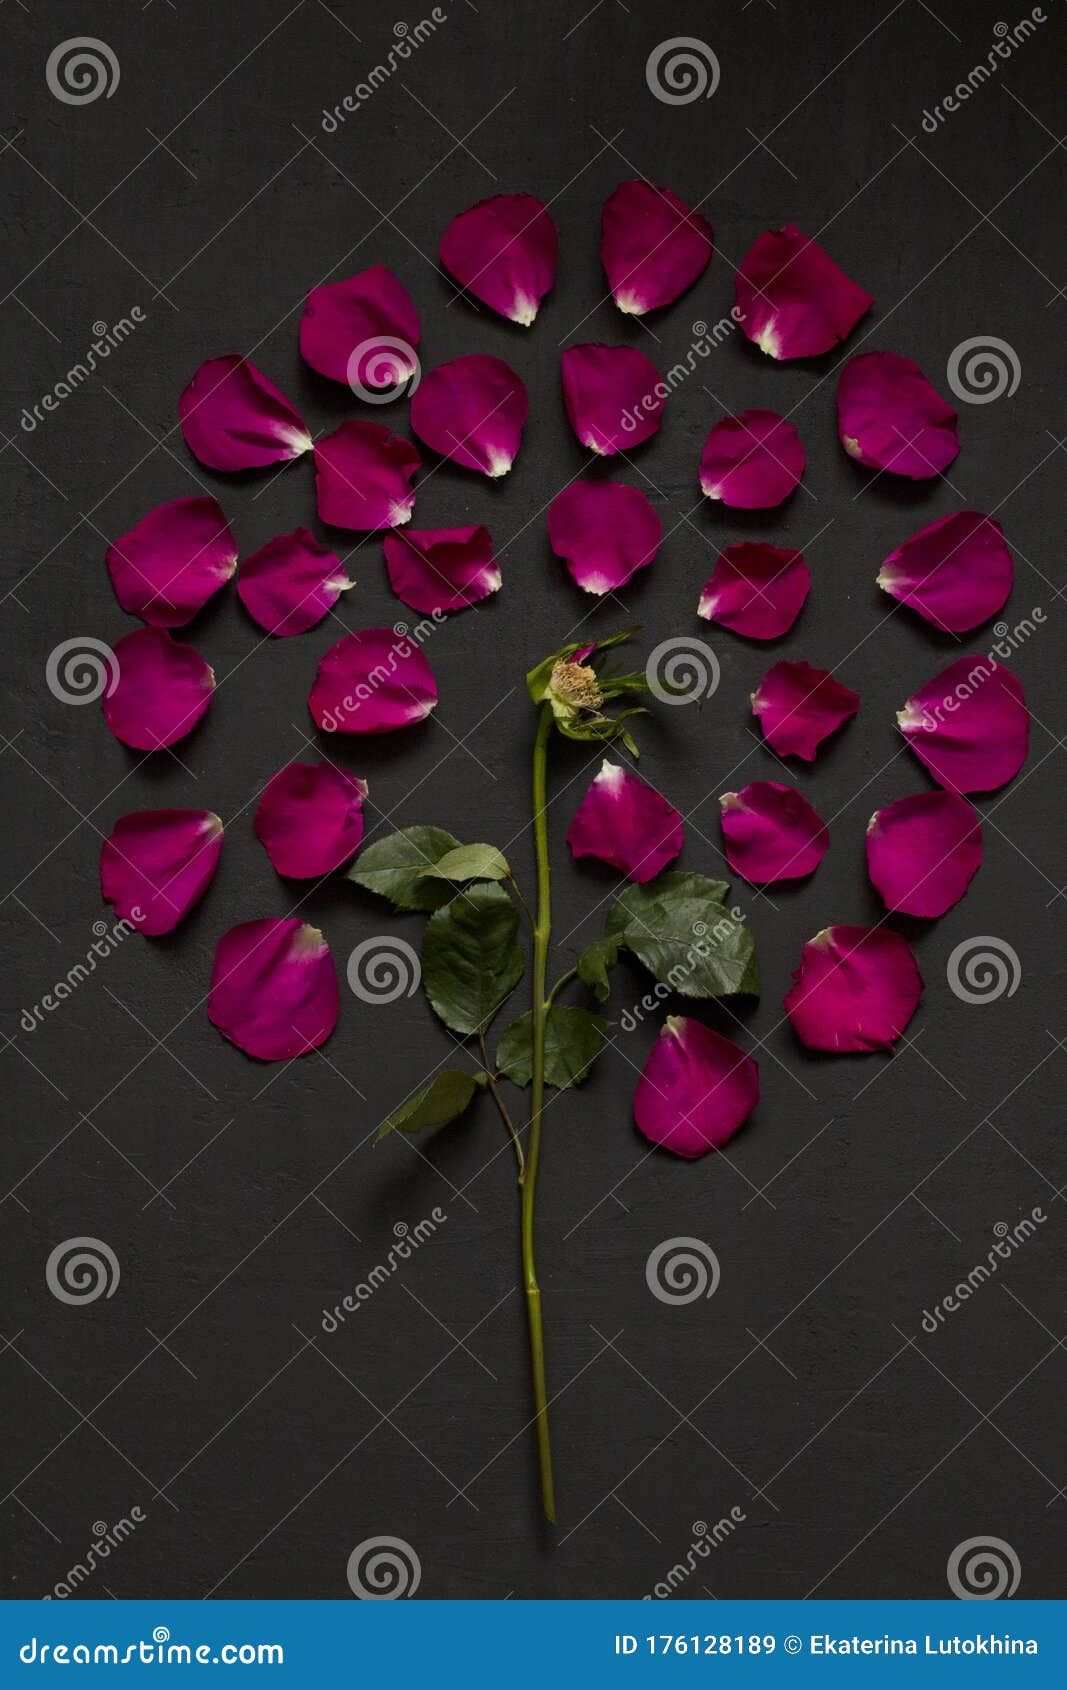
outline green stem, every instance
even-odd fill
[[[551,925],[551,884],[548,851],[546,801],[547,747],[554,723],[550,705],[545,704],[541,711],[532,757],[532,803],[536,866],[537,899],[533,941],[532,1024],[532,1105],[525,1174],[521,1191],[521,1253],[529,1333],[542,1505],[547,1519],[554,1522],[556,1516],[546,1383],[540,1289],[536,1275],[534,1245],[535,1202],[544,1097],[544,1085],[547,957]]]
[[[516,1154],[518,1166],[518,1184],[522,1186],[525,1176],[525,1160],[520,1138],[511,1118],[498,1087],[496,1075],[491,1062],[484,1030],[480,1028],[478,1036],[483,1062],[483,1068],[488,1087],[510,1137]]]
[[[576,966],[569,969],[559,977],[549,992],[546,1002],[546,1009],[551,1007],[560,991],[570,980],[576,976],[578,971]]]

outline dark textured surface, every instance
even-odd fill
[[[1014,1546],[1026,1597],[1063,1594],[1064,1549],[1062,1135],[1062,640],[1063,152],[1054,149],[1064,34],[1060,12],[932,136],[920,120],[993,43],[997,6],[903,3],[687,5],[466,4],[334,135],[319,121],[388,49],[393,16],[346,0],[109,8],[5,6],[4,210],[5,738],[4,1034],[8,1115],[4,1213],[4,1589],[42,1596],[87,1549],[94,1526],[142,1508],[148,1518],[81,1594],[347,1598],[346,1558],[362,1538],[390,1533],[417,1549],[426,1597],[640,1596],[687,1554],[695,1520],[746,1518],[682,1588],[684,1596],[941,1596],[953,1546],[989,1532]],[[442,705],[424,731],[331,751],[370,782],[373,828],[425,820],[506,846],[528,880],[526,668],[571,632],[642,621],[641,654],[670,634],[707,633],[723,680],[702,711],[663,709],[641,729],[642,769],[688,817],[683,867],[719,873],[718,793],[782,771],[752,733],[746,697],[777,655],[822,662],[862,692],[861,713],[797,780],[832,825],[832,850],[810,883],[738,897],[760,939],[766,993],[758,1009],[706,1017],[759,1056],[763,1100],[728,1156],[689,1165],[643,1151],[629,1103],[654,1027],[622,1034],[586,1089],[551,1102],[539,1232],[562,1522],[553,1546],[535,1520],[512,1164],[488,1104],[464,1127],[371,1150],[372,1127],[449,1048],[420,996],[384,1008],[349,996],[327,1049],[282,1069],[253,1065],[212,1030],[203,1003],[216,937],[235,921],[290,911],[302,894],[276,879],[250,828],[262,784],[308,743],[307,685],[339,622],[289,641],[265,641],[227,592],[189,630],[222,682],[208,717],[172,757],[140,761],[109,736],[97,708],[65,708],[45,686],[46,658],[63,638],[126,633],[102,554],[151,505],[209,486],[222,500],[244,553],[315,513],[310,468],[229,480],[198,469],[175,430],[175,397],[203,356],[247,351],[321,430],[357,408],[300,364],[295,329],[305,288],[381,260],[405,278],[421,311],[426,364],[480,349],[510,358],[531,388],[531,421],[514,473],[497,485],[444,465],[418,499],[419,525],[489,521],[503,561],[504,590],[431,638]],[[1036,714],[1029,764],[1011,787],[985,801],[986,860],[967,898],[937,924],[903,922],[928,982],[923,1006],[897,1056],[818,1060],[798,1048],[779,1007],[803,940],[830,921],[876,921],[882,910],[863,873],[863,830],[873,808],[926,783],[893,726],[903,698],[963,649],[887,603],[872,583],[882,557],[918,525],[963,504],[998,512],[1017,554],[1011,623],[1041,606],[1047,621],[1011,658]],[[542,509],[582,460],[557,397],[559,344],[568,339],[631,340],[667,367],[732,304],[731,268],[761,230],[794,218],[878,298],[849,349],[892,348],[916,358],[942,390],[951,349],[976,334],[1007,340],[1022,364],[1015,395],[961,409],[963,449],[946,482],[899,485],[854,468],[836,443],[832,356],[782,369],[730,336],[669,401],[663,432],[618,472],[648,492],[670,534],[644,581],[591,611],[547,549]],[[229,823],[221,870],[202,907],[169,939],[126,943],[32,1034],[19,1020],[92,944],[100,835],[130,808],[208,805]],[[620,178],[640,173],[667,183],[713,218],[720,251],[695,290],[642,331],[606,303],[597,254],[599,206]],[[549,199],[562,236],[559,282],[529,334],[453,298],[432,259],[448,216],[485,194],[513,186]],[[697,506],[696,460],[711,421],[752,404],[793,412],[809,455],[804,487],[783,510],[745,519]],[[692,616],[717,543],[749,534],[805,549],[815,589],[794,633],[771,649],[709,631]],[[595,759],[553,751],[556,948],[563,963],[598,930],[614,877],[568,862],[562,834]],[[50,97],[43,70],[53,44],[80,30],[107,37],[122,67],[115,96],[75,108]],[[658,41],[703,35],[723,67],[715,98],[672,109],[649,94],[644,63]],[[56,1242],[82,1234],[107,1241],[122,1264],[114,1297],[72,1309],[45,1289],[45,1261]],[[688,1234],[715,1248],[723,1280],[712,1300],[665,1308],[644,1282],[652,1246]],[[323,927],[340,966],[361,937],[419,929],[341,883],[312,890],[299,911]],[[1013,946],[1023,973],[1015,995],[969,1006],[945,982],[950,951],[981,934]],[[28,434],[19,415],[134,303],[148,318],[99,373]],[[436,1237],[332,1337],[316,1323],[435,1205],[448,1214]],[[1048,1221],[935,1336],[920,1319],[1035,1204]],[[396,620],[377,541],[354,547],[345,626]],[[623,965],[611,1004],[617,1018],[648,981]],[[402,430],[404,403],[375,413]]]

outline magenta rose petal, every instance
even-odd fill
[[[734,279],[739,323],[746,337],[776,361],[812,357],[825,352],[845,340],[875,300],[845,274],[820,245],[791,224],[762,234],[748,251]]]
[[[147,513],[134,528],[108,548],[106,559],[112,585],[122,609],[154,627],[184,626],[232,576],[237,562],[237,547],[220,505],[211,497],[191,497],[168,502]]]
[[[219,938],[208,1000],[208,1017],[223,1035],[244,1052],[263,1061],[289,1060],[324,1044],[336,1025],[339,1003],[338,986],[332,956],[321,932],[296,918],[266,918],[237,925]]]
[[[597,595],[622,588],[638,570],[650,564],[656,556],[662,533],[661,521],[644,494],[635,488],[616,482],[573,480],[548,507],[547,524],[550,543],[555,554],[564,560],[575,583],[584,590]]]
[[[982,861],[982,832],[979,817],[970,804],[956,793],[932,790],[898,800],[872,815],[867,831],[866,848],[869,876],[889,910],[915,916],[934,918],[942,915],[962,898]]]
[[[522,326],[532,325],[542,300],[554,284],[557,263],[558,237],[552,217],[539,199],[527,194],[500,194],[480,202],[455,217],[446,230],[439,249],[443,266],[467,292],[506,318]]]
[[[958,659],[921,688],[896,716],[907,742],[942,787],[964,793],[991,791],[1013,778],[1025,760],[1028,749],[1030,718],[1022,685],[1012,671],[988,657],[972,656]]]
[[[761,509],[778,505],[795,490],[805,468],[805,452],[796,429],[773,411],[749,408],[738,417],[726,417],[710,430],[700,461],[700,484],[704,495],[734,508]]]
[[[862,465],[913,479],[927,479],[943,472],[959,453],[957,414],[937,392],[914,361],[892,352],[871,352],[854,357],[844,366],[837,388],[838,432],[846,453]]]
[[[309,708],[317,726],[324,731],[362,734],[394,731],[425,719],[438,703],[437,685],[427,659],[415,643],[389,626],[352,632],[336,643],[321,659],[309,697]]]
[[[855,714],[859,707],[859,695],[835,680],[831,673],[802,661],[782,660],[766,673],[752,697],[753,714],[759,719],[767,742],[780,756],[795,755],[812,762],[821,742]]]
[[[799,966],[794,972],[794,983],[783,1003],[796,1034],[808,1048],[833,1052],[888,1051],[910,1022],[921,997],[923,982],[911,948],[903,937],[888,929],[841,925],[825,929],[804,945]]]
[[[134,812],[121,817],[102,846],[100,861],[101,888],[105,900],[114,906],[117,914],[145,935],[154,936],[171,931],[202,897],[217,869],[223,842],[223,824],[216,813],[202,810],[162,809]]]
[[[775,781],[756,781],[738,792],[728,792],[719,798],[726,857],[731,867],[751,883],[758,885],[810,875],[818,866],[831,842],[827,826],[809,802],[794,788]]]
[[[117,681],[102,697],[103,712],[110,730],[124,743],[136,749],[155,750],[173,744],[188,734],[208,709],[216,683],[212,669],[194,648],[176,641],[164,629],[144,628],[123,637],[113,649],[118,671]]]
[[[398,598],[415,610],[427,614],[458,611],[477,602],[500,589],[502,575],[493,553],[493,543],[488,529],[480,524],[455,528],[412,531],[387,535],[383,543],[390,583]]]
[[[458,357],[426,375],[411,398],[411,429],[429,448],[461,465],[494,478],[507,474],[518,452],[528,411],[528,397],[525,385],[513,369],[501,359],[483,353]]]
[[[663,380],[649,358],[637,348],[589,343],[566,348],[561,355],[561,376],[565,408],[575,435],[586,448],[600,455],[614,455],[621,448],[636,446],[654,435],[660,427],[663,405]]]
[[[256,468],[297,457],[312,448],[312,439],[303,420],[282,393],[256,366],[235,353],[206,361],[198,369],[178,400],[178,415],[184,439],[196,458],[208,467],[226,472]]]
[[[308,364],[324,376],[375,396],[408,381],[418,373],[419,316],[409,293],[395,275],[381,264],[343,280],[324,284],[309,290],[299,329],[300,354]]]
[[[278,874],[293,878],[311,878],[327,874],[349,860],[358,848],[365,830],[362,808],[368,784],[324,761],[317,764],[294,762],[275,775],[263,790],[254,818],[254,830]]]
[[[778,638],[792,627],[805,602],[810,588],[810,574],[802,553],[759,542],[730,545],[721,552],[715,570],[702,591],[697,614],[746,637],[762,640]]]
[[[237,584],[238,596],[253,619],[263,628],[278,636],[293,636],[313,627],[333,606],[341,594],[353,585],[336,554],[321,544],[307,528],[299,527],[289,534],[275,537],[241,563]]]
[[[601,259],[615,304],[626,314],[639,315],[672,302],[694,283],[708,265],[713,254],[713,231],[708,221],[667,188],[636,179],[621,183],[605,203],[602,215]]]
[[[649,1141],[689,1160],[725,1145],[751,1115],[759,1099],[759,1076],[756,1062],[731,1041],[692,1018],[669,1015],[652,1049],[634,1093],[634,1118],[639,1129]]]
[[[638,776],[605,760],[578,807],[567,832],[567,842],[575,859],[591,855],[613,866],[633,881],[641,884],[655,877],[681,850],[684,836],[681,815],[658,792]]]
[[[348,420],[315,445],[317,511],[324,524],[364,532],[398,526],[410,521],[416,495],[410,483],[422,460],[415,446],[405,439],[392,435],[387,426],[360,420]]]
[[[999,523],[993,518],[967,509],[935,520],[917,532],[887,557],[876,580],[879,587],[944,631],[968,632],[1000,611],[1012,590],[1014,575],[1012,558]]]

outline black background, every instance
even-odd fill
[[[991,1532],[1014,1546],[1026,1597],[1063,1593],[1063,1220],[1061,792],[1064,286],[1061,9],[933,136],[920,119],[993,45],[996,4],[897,4],[467,3],[334,135],[320,121],[389,49],[395,17],[378,7],[324,0],[5,6],[4,226],[5,754],[6,1147],[3,1509],[6,1593],[42,1596],[87,1549],[94,1528],[142,1508],[148,1518],[82,1595],[348,1598],[346,1559],[361,1539],[389,1533],[413,1545],[426,1597],[640,1596],[687,1554],[695,1522],[741,1510],[745,1520],[679,1591],[683,1596],[942,1596],[952,1547]],[[171,756],[140,760],[108,734],[97,707],[64,707],[46,688],[45,662],[61,639],[129,632],[106,579],[104,548],[156,503],[210,487],[246,552],[315,515],[310,467],[226,480],[195,465],[176,430],[175,398],[203,357],[247,352],[321,432],[358,407],[300,364],[295,331],[306,288],[381,261],[404,278],[421,311],[426,366],[478,349],[510,359],[531,388],[531,417],[516,468],[498,485],[444,464],[419,496],[415,524],[491,523],[504,590],[431,638],[442,703],[422,731],[328,748],[370,783],[369,834],[421,820],[503,845],[529,881],[527,667],[572,634],[642,622],[638,657],[672,634],[704,636],[721,660],[722,684],[701,710],[661,708],[640,730],[643,770],[687,816],[683,867],[719,873],[718,793],[783,771],[752,731],[747,694],[779,655],[831,666],[863,695],[860,715],[795,779],[832,824],[832,849],[810,883],[736,893],[759,938],[766,992],[759,1008],[706,1014],[759,1058],[763,1098],[727,1155],[689,1164],[644,1150],[629,1105],[655,1026],[620,1034],[587,1087],[550,1104],[539,1229],[562,1524],[553,1544],[537,1523],[511,1157],[489,1105],[462,1127],[371,1148],[376,1122],[449,1052],[449,1040],[419,995],[385,1008],[350,996],[324,1053],[265,1069],[219,1038],[203,1007],[215,941],[234,922],[299,909],[324,929],[340,969],[360,938],[420,928],[339,881],[311,890],[278,881],[250,828],[256,794],[282,763],[310,752],[306,691],[338,620],[289,641],[264,639],[227,591],[187,631],[221,680],[208,717]],[[928,783],[895,731],[894,710],[955,655],[988,649],[988,628],[963,645],[889,605],[873,584],[882,557],[918,526],[963,505],[998,513],[1017,555],[1011,622],[1041,606],[1047,620],[1011,659],[1036,715],[1029,763],[1010,788],[985,800],[985,862],[968,896],[937,924],[906,923],[927,982],[924,1003],[894,1058],[814,1059],[796,1043],[779,1007],[803,941],[826,923],[880,918],[862,859],[871,811]],[[943,392],[951,349],[977,334],[1007,340],[1022,364],[1015,395],[961,407],[962,452],[946,479],[907,485],[857,469],[836,442],[833,356],[780,368],[731,335],[669,401],[662,432],[616,472],[648,493],[670,533],[654,566],[612,603],[581,596],[547,548],[542,510],[583,461],[558,400],[560,343],[630,340],[667,368],[733,304],[732,271],[759,232],[791,219],[878,298],[847,350],[891,348],[916,358]],[[33,1034],[19,1020],[92,944],[100,837],[129,809],[176,803],[217,808],[229,825],[220,871],[204,902],[173,937],[126,944]],[[714,221],[718,254],[690,295],[640,328],[607,301],[598,258],[599,206],[620,180],[638,174],[666,183]],[[450,215],[506,188],[550,200],[562,243],[558,283],[529,333],[459,300],[433,260]],[[809,454],[804,486],[785,507],[747,519],[699,504],[696,465],[710,423],[752,404],[792,413]],[[804,549],[815,584],[787,640],[764,649],[694,620],[717,545],[749,534]],[[598,932],[616,877],[569,861],[562,835],[596,760],[557,742],[551,770],[558,966]],[[79,32],[107,39],[122,66],[114,96],[74,108],[47,92],[44,63],[54,44]],[[649,1294],[644,1262],[659,1241],[689,1234],[714,1247],[723,1275],[714,1298],[672,1309]],[[115,1296],[73,1309],[46,1291],[44,1265],[55,1243],[81,1234],[106,1240],[122,1263]],[[647,55],[676,34],[703,38],[722,65],[715,97],[672,108],[648,92]],[[1015,948],[1023,975],[1015,995],[971,1006],[949,991],[945,963],[957,943],[985,934]],[[438,1206],[449,1216],[436,1237],[332,1337],[316,1324],[388,1251],[398,1222],[413,1226]],[[932,1337],[920,1319],[1035,1204],[1049,1219],[999,1275]],[[147,319],[95,377],[29,435],[18,417],[135,303]],[[378,540],[336,536],[359,584],[337,607],[346,627],[396,621]],[[611,1006],[617,1018],[649,982],[622,965]],[[403,431],[404,401],[373,414]]]

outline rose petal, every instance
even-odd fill
[[[641,884],[655,877],[681,851],[684,836],[681,815],[658,792],[639,777],[606,759],[578,806],[567,833],[567,842],[575,859],[591,855],[613,866],[633,881]]]
[[[175,743],[190,732],[209,707],[216,683],[212,669],[194,648],[177,642],[164,629],[144,628],[125,636],[115,645],[113,654],[118,666],[118,679],[111,691],[104,694],[101,702],[107,725],[119,740],[135,749],[154,750]]]
[[[547,523],[550,543],[555,554],[564,560],[576,584],[589,593],[600,594],[623,587],[638,570],[650,564],[656,556],[662,533],[661,521],[642,491],[618,482],[575,480],[565,487],[548,508]]]
[[[440,248],[441,262],[463,289],[501,315],[525,327],[533,323],[542,300],[555,282],[558,242],[556,226],[541,200],[526,194],[500,194],[480,202],[455,217],[445,231]]]
[[[509,365],[497,357],[476,353],[457,358],[429,373],[411,397],[411,428],[426,445],[456,463],[494,478],[507,474],[518,451],[528,411],[528,395],[524,383]]]
[[[808,1048],[836,1052],[889,1050],[911,1020],[920,999],[923,982],[911,948],[900,935],[888,929],[843,925],[825,929],[804,945],[799,966],[794,972],[794,984],[783,1001],[794,1030]]]
[[[905,739],[941,786],[964,793],[993,790],[1014,777],[1027,756],[1030,720],[1022,686],[1015,674],[989,657],[971,656],[958,659],[920,689],[896,716]]]
[[[328,732],[361,733],[390,732],[425,719],[438,701],[437,686],[428,662],[418,646],[392,628],[384,627],[351,632],[334,645],[321,659],[309,697],[309,708],[318,728]]]
[[[278,874],[294,878],[310,878],[327,874],[351,858],[361,842],[364,829],[362,807],[368,784],[325,762],[314,764],[296,762],[279,771],[265,787],[255,814],[253,828]]]
[[[948,791],[931,791],[899,799],[873,815],[867,828],[866,847],[869,876],[890,910],[915,916],[939,917],[961,899],[982,860],[982,832],[978,814],[962,797]]]
[[[735,508],[758,509],[776,506],[792,493],[800,481],[805,465],[805,452],[797,431],[775,412],[750,408],[737,417],[727,417],[714,426],[706,439],[700,463],[700,485],[705,496]]]
[[[663,407],[662,380],[654,364],[639,349],[590,343],[566,348],[561,356],[561,376],[565,408],[574,433],[584,446],[600,455],[613,455],[622,447],[634,446],[650,438],[659,429]]]
[[[260,626],[277,636],[291,636],[305,631],[321,620],[345,590],[353,586],[336,554],[322,545],[307,528],[299,527],[289,534],[275,537],[241,563],[236,592],[249,613]]]
[[[745,542],[726,547],[720,554],[715,570],[702,591],[697,614],[744,636],[762,640],[778,638],[792,627],[807,597],[810,586],[810,575],[802,553],[762,543]]]
[[[101,888],[104,898],[115,907],[117,914],[144,934],[154,936],[171,931],[202,897],[217,869],[223,842],[223,823],[212,811],[181,809],[136,811],[120,818],[102,847],[100,861]]]
[[[281,392],[256,366],[235,353],[206,361],[198,369],[178,400],[178,415],[186,444],[200,462],[219,471],[237,471],[295,458],[312,447],[312,439],[303,420]]]
[[[914,361],[892,352],[873,352],[857,356],[847,363],[839,379],[837,398],[839,437],[846,452],[860,464],[914,479],[926,479],[941,473],[958,455],[957,413],[941,398]]]
[[[708,221],[667,188],[636,179],[623,182],[605,203],[602,215],[601,259],[616,306],[626,314],[641,315],[652,309],[669,304],[694,283],[708,265],[713,254],[713,231]]]
[[[996,614],[1007,600],[1014,582],[1013,562],[999,522],[976,511],[965,510],[935,520],[914,534],[886,559],[876,580],[879,587],[941,629],[958,633],[969,631]]]
[[[391,588],[403,602],[419,612],[429,614],[460,610],[499,590],[502,575],[493,554],[492,538],[486,526],[474,525],[457,528],[411,531],[387,535],[383,544]]]
[[[759,1099],[758,1065],[735,1044],[691,1017],[669,1016],[651,1051],[634,1094],[634,1118],[639,1129],[649,1141],[690,1160],[725,1145],[750,1116]]]
[[[375,392],[403,384],[417,373],[419,366],[416,350],[420,337],[419,316],[408,291],[392,272],[380,263],[352,277],[313,288],[309,292],[299,328],[300,354],[311,367],[330,379]]]
[[[783,661],[766,672],[752,698],[753,713],[759,719],[767,742],[781,756],[796,755],[809,762],[813,760],[820,743],[859,710],[859,695],[835,680],[831,673],[802,661]]]
[[[217,947],[208,1002],[208,1017],[225,1037],[249,1055],[266,1061],[289,1060],[323,1044],[335,1027],[339,1003],[338,985],[331,953],[320,931],[295,918],[267,918],[236,925],[221,937]]]
[[[719,798],[726,857],[731,867],[754,885],[809,875],[818,867],[830,843],[828,828],[808,801],[796,789],[775,781],[755,781],[739,792],[728,792]]]
[[[237,562],[237,547],[222,510],[212,497],[191,497],[168,502],[147,513],[132,530],[108,548],[106,559],[112,585],[122,609],[153,626],[174,627],[188,623],[219,588],[232,577]]]
[[[422,462],[415,446],[404,438],[393,436],[385,425],[350,419],[315,444],[317,513],[325,524],[363,532],[399,526],[411,520],[416,495],[411,486],[412,477]]]
[[[851,280],[815,240],[805,236],[792,224],[762,233],[747,253],[734,279],[739,322],[746,337],[776,361],[821,355],[845,339],[874,303],[874,299]]]

